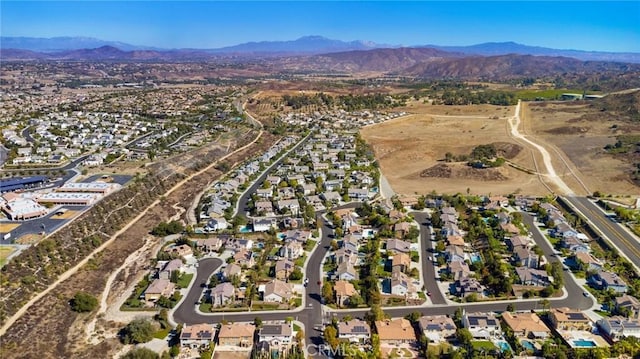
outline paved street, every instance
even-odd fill
[[[640,272],[640,240],[624,229],[622,225],[607,217],[603,211],[594,203],[586,197],[564,197],[562,198],[575,208],[582,217],[588,219],[589,223],[607,240],[611,243],[635,266],[636,270]]]
[[[435,267],[432,260],[428,259],[434,257],[433,248],[433,244],[431,238],[432,234],[429,227],[430,221],[430,217],[428,213],[424,212],[413,212],[411,213],[420,225],[420,236],[422,252],[421,254],[422,262],[422,271],[426,290],[431,293],[430,298],[433,304],[446,304],[446,300],[441,292],[436,278]]]
[[[322,260],[329,249],[332,229],[318,216],[322,232],[322,238],[317,245],[316,249],[309,259],[306,269],[306,278],[309,278],[309,284],[306,291],[304,307],[289,311],[255,312],[202,314],[195,311],[196,303],[200,298],[202,291],[201,284],[207,282],[208,278],[223,262],[218,259],[203,259],[199,264],[196,281],[187,297],[175,311],[173,315],[176,322],[190,324],[206,322],[211,323],[218,323],[223,319],[237,321],[243,321],[252,322],[257,316],[264,320],[282,320],[287,317],[292,316],[305,325],[307,344],[322,344],[322,333],[313,329],[315,325],[322,323],[322,318],[326,314],[340,318],[348,315],[354,317],[363,317],[370,309],[323,310],[321,303],[321,287],[318,283],[321,279]],[[542,310],[541,298],[494,302],[447,304],[435,304],[428,306],[404,307],[396,307],[384,308],[385,313],[393,317],[402,317],[413,312],[418,312],[424,315],[434,315],[453,314],[457,308],[463,308],[468,311],[505,311],[508,304],[513,304],[517,310]],[[568,271],[563,271],[564,282],[567,295],[560,298],[549,298],[551,307],[568,307],[585,310],[591,308],[594,304],[593,298],[583,296],[584,289],[578,285]],[[560,260],[555,255],[551,245],[544,236],[534,225],[532,216],[523,212],[523,220],[530,228],[534,239],[552,263]],[[433,267],[425,268],[425,283],[432,293],[432,300],[442,303],[444,298],[437,288],[437,283],[435,279]],[[425,240],[423,231],[426,218],[418,215],[421,226],[421,239]],[[422,216],[428,216],[425,212]],[[436,287],[431,286],[436,283]]]

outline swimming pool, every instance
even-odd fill
[[[521,342],[521,344],[525,350],[528,350],[535,351],[535,347],[532,342],[524,340],[524,341]]]
[[[480,262],[482,259],[479,254],[478,254],[475,253],[470,255],[470,259],[472,263]]]
[[[239,230],[240,233],[251,233],[252,231],[252,229],[248,228],[250,227],[246,225],[239,228]]]
[[[579,339],[577,339],[572,341],[574,346],[576,347],[587,348],[593,348],[597,346],[595,342],[591,340]]]
[[[513,351],[512,350],[509,344],[505,341],[498,341],[496,344],[500,349],[502,352],[511,351]]]

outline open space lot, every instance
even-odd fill
[[[424,194],[432,191],[452,193],[459,192],[506,194],[513,192],[543,195],[548,192],[535,175],[514,168],[506,164],[498,168],[484,169],[472,169],[464,163],[443,163],[447,151],[456,156],[470,153],[475,146],[495,143],[513,149],[507,159],[522,168],[536,170],[531,151],[520,146],[510,135],[506,118],[513,115],[513,107],[484,105],[462,106],[434,106],[413,102],[403,109],[413,114],[383,123],[366,127],[361,130],[362,135],[373,147],[383,173],[396,193],[410,195],[415,193]]]
[[[524,133],[535,138],[540,143],[546,146],[553,157],[556,170],[577,193],[599,191],[616,195],[631,195],[639,193],[639,188],[631,182],[629,174],[632,165],[607,154],[603,147],[616,143],[616,136],[622,135],[640,134],[640,124],[619,121],[617,115],[607,112],[602,112],[584,101],[562,102],[527,103],[523,108]],[[576,181],[570,173],[571,168],[585,184],[586,189]],[[564,162],[560,158],[559,153],[563,154]]]
[[[0,246],[0,266],[4,265],[4,264],[9,256],[17,249],[16,247],[8,246]]]

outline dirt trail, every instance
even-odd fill
[[[122,234],[128,230],[142,218],[146,215],[148,211],[160,203],[161,199],[156,200],[137,216],[105,242],[84,259],[61,275],[58,279],[37,295],[30,300],[11,317],[10,316],[0,330],[0,336],[4,336],[6,332],[15,322],[19,318],[26,313],[29,308],[59,285],[59,284],[68,279],[87,263],[91,259],[110,245]],[[200,175],[235,154],[242,151],[251,146],[261,138],[263,131],[260,131],[254,140],[246,145],[226,155],[197,172],[196,172],[179,182],[165,193],[165,197],[169,195],[180,188],[186,183],[195,177]]]
[[[574,193],[572,189],[566,184],[560,176],[558,176],[553,166],[550,153],[548,152],[546,148],[528,139],[522,134],[519,132],[518,128],[521,122],[520,116],[521,102],[519,100],[515,110],[515,113],[513,117],[509,118],[508,122],[510,126],[510,131],[512,136],[521,140],[536,148],[542,154],[545,171],[543,176],[554,184],[559,194],[566,195],[573,195]]]

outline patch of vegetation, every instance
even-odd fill
[[[166,222],[162,221],[157,226],[152,229],[151,234],[155,236],[162,236],[162,237],[173,234],[177,234],[181,233],[186,229],[180,221],[174,221]]]
[[[71,300],[70,302],[72,310],[76,312],[90,312],[96,309],[98,305],[98,301],[95,297],[88,293],[84,292],[77,292]]]
[[[149,319],[135,319],[122,329],[121,333],[121,337],[124,344],[136,344],[145,343],[153,339],[155,331],[153,324]]]

